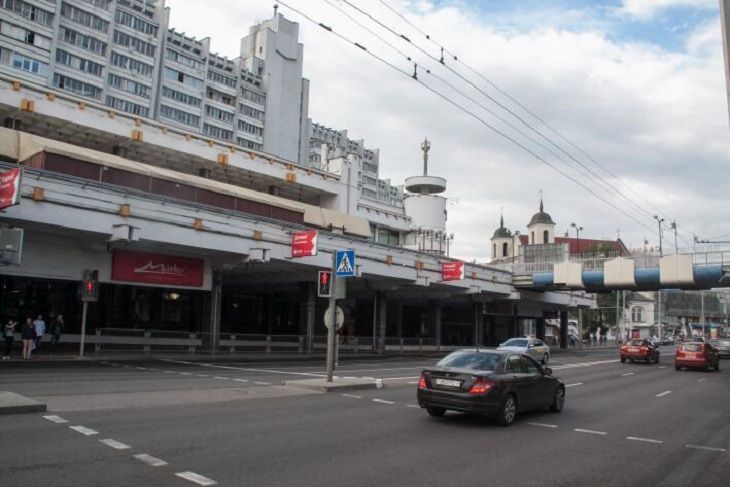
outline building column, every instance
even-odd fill
[[[536,338],[537,338],[544,341],[545,339],[545,320],[544,315],[540,317],[536,318]]]
[[[377,297],[378,303],[377,309],[378,319],[378,352],[382,353],[385,352],[387,325],[387,300],[383,294],[378,293]]]
[[[437,351],[440,351],[442,332],[442,317],[441,302],[438,300],[434,300],[430,302],[431,314],[433,318],[433,324],[435,343],[437,347]]]
[[[218,349],[219,345],[221,324],[222,283],[222,271],[214,269],[212,273],[211,298],[209,327],[208,331],[209,335],[209,349],[211,353],[215,353]]]
[[[313,353],[313,346],[315,326],[315,318],[316,284],[311,282],[304,282],[300,284],[304,298],[300,303],[300,333],[304,333],[304,342],[305,352],[309,354]]]
[[[482,309],[483,307],[481,303],[477,302],[473,303],[474,321],[474,345],[479,346],[484,346],[484,322]]]

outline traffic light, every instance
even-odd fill
[[[319,271],[318,280],[318,297],[331,297],[332,293],[332,271]]]
[[[85,271],[83,281],[82,289],[82,293],[81,297],[82,301],[98,301],[98,273],[97,269],[92,271]]]

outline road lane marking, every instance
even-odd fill
[[[188,372],[180,372],[180,375],[192,375],[192,373]]]
[[[270,385],[270,383],[269,382],[255,381],[252,383],[259,385]]]
[[[115,449],[120,450],[128,449],[132,448],[130,446],[112,439],[104,439],[102,440],[98,440],[102,443]]]
[[[671,391],[665,391],[661,393],[655,395],[655,397],[662,397],[667,395],[671,393],[673,391],[669,390]]]
[[[373,377],[368,377],[370,376],[366,377],[365,376],[361,377],[362,379],[367,380],[375,380],[375,378]]]
[[[531,422],[526,423],[529,425],[541,427],[550,428],[558,428],[558,426],[557,425],[541,423]]]
[[[703,379],[698,379],[698,382],[703,382],[707,379],[705,378],[701,378]]]
[[[357,399],[359,399],[363,397],[363,396],[351,394],[345,393],[340,394],[344,397],[352,398]]]
[[[578,383],[566,384],[565,387],[570,387],[583,385],[583,383],[579,383],[581,382]]]
[[[666,366],[659,366],[658,369],[662,369],[666,368]]]
[[[213,480],[190,471],[183,472],[178,472],[174,474],[177,476],[193,482],[199,485],[206,486],[217,485],[217,482]]]
[[[719,448],[700,446],[696,445],[687,444],[685,445],[687,448],[703,450],[709,451],[722,452],[728,451],[727,450],[723,448]]]
[[[210,376],[211,375],[201,374],[195,374],[196,378],[197,377],[209,378]]]
[[[420,409],[420,406],[419,406],[415,404],[407,404],[404,406],[412,408],[416,408]]]
[[[168,463],[161,459],[157,458],[145,453],[140,454],[136,454],[132,456],[137,459],[148,465],[153,467],[157,467],[161,466],[168,465]]]
[[[418,384],[418,381],[409,381],[408,384]]]
[[[644,442],[658,444],[662,444],[663,442],[662,440],[658,440],[646,438],[627,436],[629,437],[626,437],[627,440]]]
[[[42,417],[54,423],[68,423],[69,421],[60,417],[61,416],[53,415],[47,415]]]
[[[227,377],[217,376],[213,376],[213,379],[225,380],[229,380],[231,378]]]
[[[98,362],[101,364],[108,365],[112,365],[109,362],[103,361]]]
[[[392,401],[389,401],[381,399],[373,399],[372,401],[374,402],[391,405],[394,404],[396,403]]]
[[[166,373],[175,373],[174,371],[168,370],[164,370],[161,372]]]
[[[85,426],[70,426],[69,428],[82,434],[86,436],[90,436],[93,435],[98,434],[98,432],[92,429],[84,427]]]
[[[407,377],[395,377],[383,378],[379,380],[406,380],[417,379],[421,376],[411,376]]]
[[[635,372],[632,372],[628,373],[622,374],[622,377],[631,376],[631,375],[635,375]]]
[[[140,370],[146,370],[148,369],[144,367],[140,367],[139,366],[135,367],[135,369]]]
[[[245,379],[235,378],[232,380],[245,383],[249,382],[249,380]]]
[[[347,376],[343,377],[343,379],[348,380],[358,379],[356,378],[358,377],[350,376]]]
[[[227,366],[187,361],[183,361],[168,359],[160,359],[166,362],[197,366],[201,367],[216,368],[220,369],[241,371],[271,373],[275,374],[292,375],[312,377],[323,378],[321,377],[326,377],[326,374],[318,373],[293,372],[289,371],[273,370],[269,369],[249,368]]]
[[[607,432],[598,431],[585,429],[575,428],[574,431],[577,432],[589,434],[600,435],[607,435]]]

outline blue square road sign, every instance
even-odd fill
[[[344,251],[336,251],[335,268],[335,274],[339,277],[350,277],[355,276],[355,250],[348,250]]]

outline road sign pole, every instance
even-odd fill
[[[329,301],[329,310],[331,314],[331,326],[328,327],[327,336],[327,355],[326,362],[327,376],[326,381],[330,383],[333,382],[333,378],[335,347],[336,308],[335,283],[337,278],[335,270],[336,262],[336,252],[332,251],[332,269],[333,271],[331,276],[332,280],[331,286],[332,291]]]
[[[85,337],[86,327],[87,312],[88,306],[88,301],[84,300],[83,302],[82,315],[81,334],[80,341],[80,345],[79,356],[82,357],[84,356]]]

